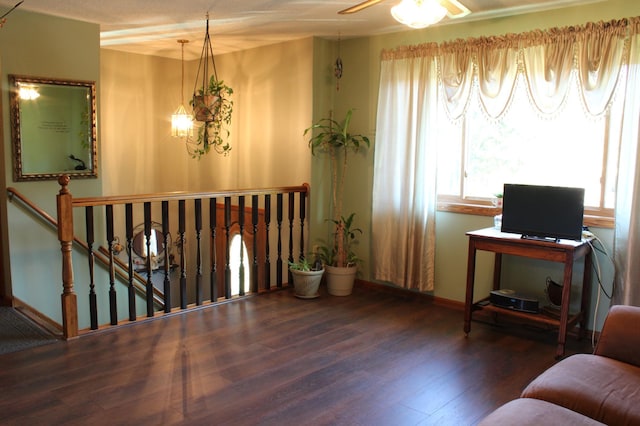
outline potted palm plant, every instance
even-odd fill
[[[289,262],[289,269],[293,278],[295,296],[300,298],[307,299],[319,297],[318,291],[324,271],[321,264],[319,267],[310,264],[306,258],[302,258],[297,262]]]
[[[370,146],[370,139],[365,135],[349,133],[349,128],[353,113],[351,108],[341,122],[330,117],[321,119],[303,132],[305,136],[311,134],[308,144],[314,156],[318,153],[325,153],[329,155],[332,180],[332,211],[331,216],[328,220],[334,225],[334,232],[329,244],[320,247],[320,255],[325,265],[328,291],[333,295],[345,296],[351,294],[357,270],[358,259],[352,249],[352,245],[355,241],[356,235],[362,233],[361,229],[354,227],[354,212],[346,216],[343,213],[343,197],[349,153],[355,153]]]

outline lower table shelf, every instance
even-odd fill
[[[497,306],[488,303],[488,297],[474,304],[473,309],[474,312],[483,311],[488,313],[492,313],[504,315],[537,323],[542,323],[554,327],[559,327],[561,324],[560,319],[547,315],[542,312],[538,313],[530,313]],[[570,328],[576,325],[582,318],[582,312],[571,314],[570,312],[567,322],[567,327]]]

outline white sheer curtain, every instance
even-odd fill
[[[629,64],[625,96],[616,209],[615,256],[618,264],[616,297],[625,303],[640,305],[640,261],[640,185],[640,163],[638,145],[640,110],[640,46],[638,42],[638,18],[504,36],[452,41],[441,45],[427,44],[383,51],[378,105],[372,215],[374,278],[421,291],[433,290],[434,239],[434,216],[436,201],[436,127],[438,123],[437,102],[442,101],[450,119],[463,117],[474,80],[478,84],[483,109],[488,116],[498,118],[508,109],[518,72],[524,73],[530,98],[542,113],[554,114],[564,102],[572,72],[577,72],[584,108],[593,115],[604,114],[610,106],[625,62]]]
[[[494,38],[478,43],[477,52],[477,64],[480,99],[486,112],[490,117],[497,118],[504,113],[512,97],[518,70],[518,42],[509,38]]]
[[[624,49],[627,30],[626,25],[606,26],[602,24],[588,24],[584,30],[578,34],[578,67],[585,105],[591,114],[598,115],[605,111],[612,99],[618,80],[623,62]]]
[[[440,60],[440,71],[445,101],[445,109],[450,118],[454,120],[458,119],[464,114],[469,101],[473,84],[474,68],[472,58],[472,46],[466,44],[460,45],[454,42],[445,44],[441,49]]]
[[[621,139],[620,163],[618,170],[618,181],[616,192],[614,249],[614,257],[616,264],[616,285],[613,302],[617,304],[623,304],[640,306],[640,152],[639,148],[640,138],[640,19],[633,19],[632,24],[632,32],[630,43],[630,51],[627,83]]]
[[[376,136],[376,147],[374,165],[373,212],[372,219],[373,237],[374,278],[404,287],[427,291],[433,290],[434,282],[436,182],[436,140],[434,135],[437,122],[433,109],[437,104],[437,71],[434,57],[423,51],[429,48],[424,46],[419,52],[403,51],[382,61]]]
[[[523,48],[524,71],[533,103],[539,111],[549,114],[558,110],[565,100],[569,89],[569,83],[574,61],[574,36],[570,34],[560,34],[544,44],[537,43],[533,40]]]

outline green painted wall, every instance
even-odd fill
[[[0,32],[0,86],[2,90],[2,135],[3,140],[1,180],[4,187],[13,186],[52,216],[56,216],[56,197],[59,187],[56,181],[31,182],[13,182],[13,168],[9,114],[8,74],[15,74],[60,79],[99,81],[99,27],[93,24],[28,12],[17,9],[11,14]],[[3,225],[3,251],[9,254],[10,265],[5,261],[4,286],[12,285],[12,295],[26,302],[56,321],[62,320],[59,298],[62,291],[60,250],[55,231],[37,223],[14,203],[7,203],[6,194],[3,190],[0,199],[0,208],[6,221]],[[79,179],[72,182],[74,196],[100,195],[102,178],[100,164],[98,166],[99,179]],[[76,279],[80,282],[85,277],[79,269],[76,273]],[[98,133],[98,150],[100,150],[100,137]]]
[[[392,34],[342,41],[341,54],[345,66],[339,94],[335,96],[334,109],[340,112],[352,107],[357,108],[357,118],[354,122],[354,131],[374,136],[381,51],[404,45],[412,45],[428,42],[440,42],[462,38],[518,33],[538,29],[579,25],[589,22],[605,21],[640,15],[640,3],[621,0],[607,0],[581,6],[510,17],[498,18],[482,21],[444,25],[422,30],[410,30]],[[433,296],[463,303],[465,294],[467,239],[464,232],[476,229],[492,226],[492,218],[440,212],[436,216],[436,281]],[[361,270],[362,278],[371,280],[371,257],[369,239],[371,232],[371,198],[374,154],[372,149],[369,155],[352,163],[345,211],[358,211],[359,224],[365,231],[365,236],[361,238],[362,248],[358,253],[364,260]],[[547,274],[551,274],[556,281],[561,279],[556,265],[506,259],[503,272],[505,283],[517,290],[544,297],[543,291]],[[484,252],[478,262],[476,295],[485,295],[490,287],[493,256]],[[610,251],[614,233],[608,229],[594,229]],[[612,271],[606,259],[600,255],[605,283],[610,286]],[[598,329],[609,305],[606,299],[599,304],[598,316]],[[314,170],[312,188],[325,183]],[[595,310],[597,285],[593,285],[592,310]],[[329,67],[327,63],[320,63],[315,66],[316,72]],[[574,282],[580,277],[581,271],[580,266],[574,274]],[[328,63],[335,59],[326,57]]]

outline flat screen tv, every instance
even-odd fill
[[[503,195],[502,232],[521,234],[523,238],[555,240],[562,239],[581,240],[582,236],[584,207],[584,188],[579,188],[514,184],[505,184]]]

